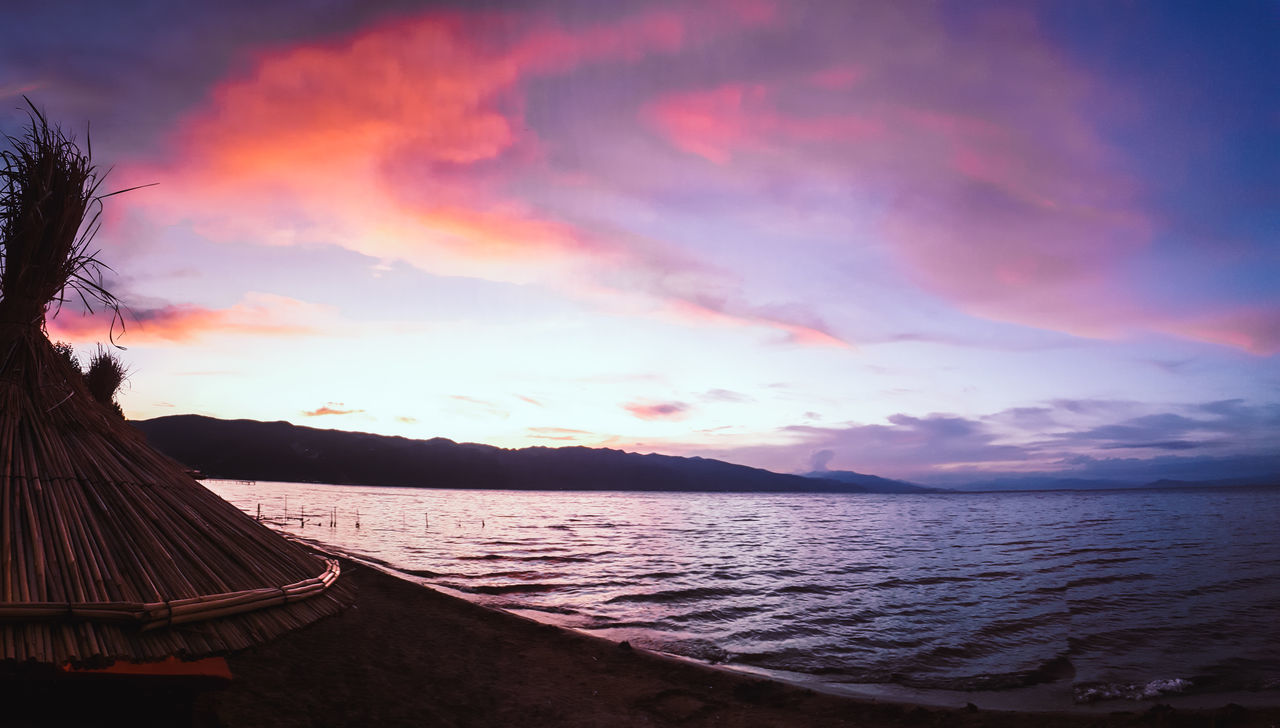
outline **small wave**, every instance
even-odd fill
[[[1062,558],[1086,554],[1111,554],[1132,553],[1134,549],[1129,546],[1118,546],[1106,547],[1088,546],[1058,551],[1046,554],[1046,558]]]
[[[549,555],[545,554],[529,555],[501,555],[491,554],[483,556],[466,556],[458,557],[459,559],[486,560],[508,559],[514,561],[550,563],[587,563],[598,557],[608,555],[614,552],[602,552],[596,554],[574,555]]]
[[[669,622],[679,624],[696,624],[728,622],[749,616],[759,614],[765,611],[763,607],[757,606],[736,606],[732,607],[716,608],[669,616],[664,619]]]
[[[538,571],[496,571],[467,577],[469,578],[482,579],[500,579],[504,578],[508,579],[531,580],[563,577],[563,574],[555,574]]]
[[[1086,577],[1069,581],[1067,585],[1067,589],[1073,589],[1117,583],[1148,580],[1154,578],[1150,573],[1130,573],[1096,577]]]
[[[1194,685],[1191,681],[1179,678],[1156,679],[1145,684],[1135,683],[1099,683],[1076,685],[1073,691],[1075,703],[1091,703],[1103,700],[1123,699],[1128,700],[1148,700],[1165,695],[1183,693]]]
[[[1070,615],[1064,611],[1056,611],[1026,617],[998,620],[992,622],[977,630],[975,635],[986,638],[999,638],[1021,633],[1031,630],[1036,630],[1055,625],[1067,625]]]
[[[669,639],[641,637],[630,641],[635,645],[643,648],[696,659],[715,664],[726,662],[729,658],[729,652],[709,640],[696,638],[690,639]]]
[[[871,572],[886,571],[891,567],[881,564],[855,564],[835,570],[829,573],[840,575],[847,575]]]
[[[772,590],[771,594],[815,594],[824,595],[838,592],[840,590],[829,586],[816,584],[800,584],[785,586]]]
[[[676,572],[658,571],[635,575],[635,579],[640,580],[644,579],[661,580],[677,578],[685,576],[685,572]]]
[[[701,587],[687,589],[667,590],[652,593],[626,594],[611,598],[605,603],[668,603],[747,595],[753,592],[733,588]]]
[[[787,578],[806,575],[806,572],[790,568],[781,568],[777,569],[759,570],[758,575],[769,578]]]
[[[897,588],[907,586],[922,586],[973,581],[973,577],[957,575],[953,576],[933,576],[905,579],[895,577],[872,585],[871,588],[884,589]]]
[[[531,583],[522,584],[490,585],[467,586],[461,585],[449,585],[453,588],[470,593],[492,595],[539,593],[558,590],[567,586],[563,584]]]
[[[1124,563],[1141,560],[1140,557],[1132,556],[1124,556],[1120,557],[1102,557],[1075,562],[1077,566],[1082,565],[1107,565]]]
[[[1218,594],[1270,584],[1272,579],[1263,577],[1250,577],[1219,582],[1189,589],[1180,593],[1179,596],[1185,597]]]
[[[524,610],[561,615],[578,615],[582,613],[577,610],[563,606],[530,604],[514,602],[508,603],[498,603],[491,605],[502,609],[515,610]]]
[[[444,576],[460,576],[455,574],[446,574],[423,569],[398,569],[403,573],[414,576],[424,578],[436,578]]]
[[[988,579],[1005,578],[1019,576],[1016,572],[996,570],[994,571],[983,572],[976,575],[975,578],[980,579]]]

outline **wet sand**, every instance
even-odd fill
[[[224,688],[199,698],[195,725],[218,726],[581,726],[718,726],[967,726],[1057,728],[1093,726],[1280,726],[1280,709],[1256,710],[1233,707],[1197,712],[1136,705],[1126,712],[1094,715],[998,712],[985,710],[939,709],[845,698],[649,653],[485,608],[344,560],[344,577],[358,589],[356,604],[345,613],[228,659],[235,679]]]

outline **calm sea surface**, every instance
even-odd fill
[[[468,491],[208,481],[206,485],[245,511],[299,536],[378,561],[476,600],[661,651],[751,669],[806,676],[833,686],[879,685],[910,689],[975,690],[1050,689],[1068,703],[1252,691],[1261,701],[1280,705],[1280,489],[910,495],[822,495]]]

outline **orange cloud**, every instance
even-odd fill
[[[524,124],[518,82],[600,60],[625,60],[679,49],[692,21],[683,14],[657,10],[590,26],[566,27],[532,14],[471,17],[435,14],[393,21],[336,41],[270,51],[260,56],[251,72],[216,86],[207,105],[184,122],[175,165],[128,170],[126,178],[163,182],[145,202],[155,214],[172,222],[187,219],[203,234],[216,238],[242,237],[287,244],[300,240],[331,242],[382,258],[399,258],[438,270],[443,253],[463,260],[579,256],[600,248],[600,243],[561,222],[548,219],[492,190],[490,184],[455,172],[501,158],[518,166],[536,154],[537,141]]]
[[[112,332],[117,343],[149,345],[183,344],[208,336],[226,334],[279,337],[308,335],[317,332],[316,328],[300,321],[317,313],[328,314],[327,310],[287,298],[263,294],[251,294],[246,301],[226,309],[213,309],[187,304],[173,304],[152,308],[127,309],[121,312],[125,321],[123,333],[118,325],[112,330],[111,313],[100,310],[91,315],[74,316],[64,312],[47,323],[51,338],[63,338],[75,341],[91,341],[104,339]]]
[[[339,402],[330,402],[314,410],[304,411],[302,414],[307,417],[312,417],[332,415],[344,415],[362,413],[366,410],[360,409],[343,409],[343,403]]]

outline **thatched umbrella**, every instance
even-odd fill
[[[338,611],[343,601],[332,588],[340,574],[337,562],[316,556],[255,521],[193,480],[180,465],[149,447],[140,433],[91,395],[80,373],[55,351],[44,330],[45,319],[70,295],[116,310],[114,298],[103,288],[99,264],[88,246],[97,221],[99,176],[76,144],[32,107],[30,130],[21,138],[10,137],[0,180],[0,516],[0,661],[32,661],[55,665],[154,660],[172,656],[191,659],[249,647]]]

